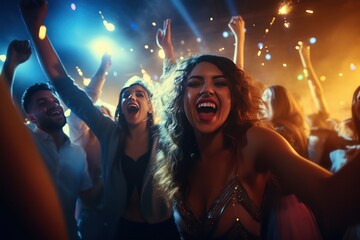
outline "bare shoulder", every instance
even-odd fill
[[[283,138],[274,130],[266,127],[254,125],[247,131],[247,137],[249,141],[251,141],[253,140],[257,142],[260,141],[260,142],[279,139]]]
[[[254,151],[259,152],[275,154],[273,153],[278,151],[282,152],[287,151],[292,151],[292,149],[289,143],[279,134],[276,131],[266,127],[258,126],[253,126],[248,130],[247,135],[247,139],[248,147]]]

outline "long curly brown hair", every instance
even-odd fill
[[[173,73],[173,77],[167,80],[171,84],[163,84],[170,89],[163,89],[166,94],[161,100],[164,110],[159,112],[163,114],[161,118],[159,148],[157,156],[157,170],[155,173],[155,178],[169,200],[183,195],[187,189],[189,176],[193,170],[199,158],[199,154],[193,128],[186,117],[184,110],[183,100],[188,77],[196,65],[202,62],[208,62],[213,64],[221,70],[229,82],[229,88],[231,95],[231,110],[224,127],[224,133],[227,143],[236,146],[246,129],[257,120],[259,113],[259,106],[261,100],[258,95],[259,91],[252,84],[249,78],[229,59],[221,56],[209,55],[196,55],[182,61]]]

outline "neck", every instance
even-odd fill
[[[147,136],[149,131],[147,127],[147,122],[135,125],[129,125],[128,128],[128,137],[131,138],[140,138],[144,136]]]
[[[215,155],[220,151],[225,149],[224,140],[224,136],[223,131],[220,130],[210,134],[205,134],[199,133],[195,135],[200,154],[202,159],[212,159],[210,158]]]
[[[51,136],[52,136],[53,139],[57,148],[58,151],[66,140],[66,135],[63,131],[62,129],[56,130],[47,130],[41,129],[44,131]]]

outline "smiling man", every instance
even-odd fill
[[[63,127],[66,123],[66,118],[64,114],[64,110],[53,87],[46,83],[36,83],[28,88],[25,92],[22,98],[22,106],[27,115],[28,119],[36,126],[31,133],[56,188],[61,203],[67,226],[69,239],[79,239],[75,217],[76,198],[80,197],[85,201],[91,201],[92,196],[96,194],[95,190],[92,186],[91,180],[87,169],[86,154],[82,148],[72,143],[64,132]],[[7,59],[1,71],[1,80],[8,84],[9,89],[12,89],[14,75],[16,68],[22,63],[28,60],[31,55],[31,49],[30,42],[26,40],[14,40],[9,45],[7,55]],[[36,168],[33,173],[36,174]]]

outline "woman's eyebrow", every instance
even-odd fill
[[[191,78],[200,79],[204,79],[204,77],[200,75],[192,75],[187,78],[189,79],[193,79]]]
[[[145,93],[145,91],[141,90],[135,90],[136,93],[141,92],[141,93]]]
[[[216,75],[211,78],[215,79],[220,78],[225,78],[226,80],[226,76],[224,75]]]

